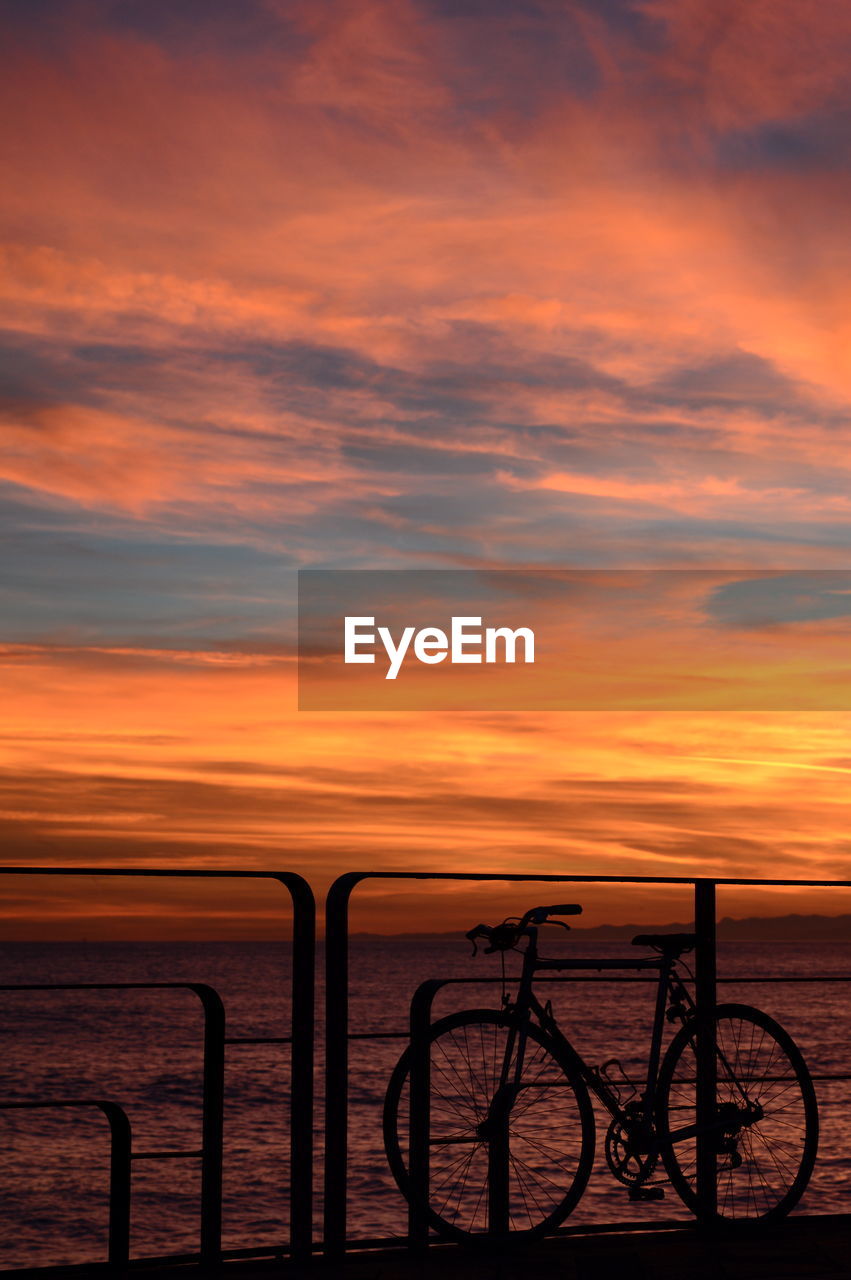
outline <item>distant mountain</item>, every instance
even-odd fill
[[[723,918],[717,922],[717,937],[719,941],[802,941],[845,940],[851,942],[851,914],[832,916],[792,913],[784,916],[770,917]],[[587,928],[575,927],[574,931],[585,939],[626,939],[640,933],[687,932],[693,931],[693,922],[660,925],[633,924],[617,925],[603,925]]]
[[[792,913],[782,916],[767,917],[755,916],[738,919],[724,917],[717,924],[718,941],[851,941],[851,913],[834,916]],[[680,922],[661,924],[644,923],[606,924],[590,927],[571,925],[571,932],[580,940],[616,940],[629,939],[640,933],[689,932],[693,930],[693,922]],[[353,940],[401,939],[446,941],[463,939],[463,930],[440,933],[423,932],[391,935],[361,932],[351,934]]]

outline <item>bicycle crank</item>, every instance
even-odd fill
[[[608,1166],[615,1178],[627,1187],[636,1188],[641,1187],[652,1175],[658,1162],[658,1154],[636,1149],[638,1145],[627,1127],[620,1121],[616,1119],[611,1122],[606,1134],[605,1143],[605,1154]]]

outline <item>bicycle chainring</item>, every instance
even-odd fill
[[[648,1153],[639,1153],[632,1150],[629,1131],[620,1120],[614,1119],[608,1128],[605,1140],[605,1154],[608,1167],[616,1179],[628,1187],[640,1186],[652,1176],[658,1162],[658,1155]]]

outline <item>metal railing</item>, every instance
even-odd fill
[[[199,1258],[209,1263],[232,1254],[240,1256],[270,1253],[269,1249],[221,1251],[223,1141],[224,1047],[267,1044],[289,1045],[291,1054],[290,1125],[290,1239],[274,1249],[302,1260],[312,1254],[315,1003],[315,898],[308,882],[295,872],[275,871],[201,870],[178,868],[55,868],[14,866],[0,868],[0,876],[109,877],[216,880],[253,880],[278,882],[288,891],[292,906],[291,1036],[226,1038],[224,1006],[214,989],[203,983],[9,984],[4,990],[190,989],[198,995],[204,1008],[205,1028],[202,1127],[202,1145],[198,1152],[139,1152],[132,1159],[201,1158],[202,1182]],[[53,1105],[49,1100],[38,1099],[9,1105],[15,1107]],[[183,1254],[171,1256],[171,1260],[187,1260]]]
[[[314,998],[314,898],[307,881],[291,873],[135,869],[6,867],[0,874],[48,876],[109,876],[277,880],[289,890],[293,904],[292,1035],[276,1037],[225,1037],[224,1009],[216,992],[204,983],[85,983],[16,985],[5,990],[154,990],[184,988],[194,991],[205,1008],[203,1139],[199,1151],[130,1151],[129,1124],[123,1146],[124,1111],[113,1100],[35,1099],[2,1103],[3,1109],[63,1106],[100,1106],[114,1126],[110,1242],[110,1262],[124,1256],[124,1202],[129,1199],[131,1161],[199,1157],[203,1163],[200,1254],[180,1256],[180,1260],[262,1256],[272,1253],[304,1258],[312,1254]],[[726,879],[536,874],[409,872],[350,872],[333,883],[326,898],[326,926],[324,1232],[320,1247],[330,1256],[340,1256],[350,1248],[392,1243],[389,1239],[365,1240],[348,1238],[346,1200],[349,1141],[350,1040],[398,1038],[426,1044],[431,1022],[431,1003],[438,990],[451,983],[488,982],[493,978],[436,978],[420,986],[408,1027],[401,1029],[349,1030],[349,906],[356,886],[372,880],[400,881],[621,886],[680,886],[694,895],[695,945],[697,1185],[699,1216],[710,1221],[716,1212],[715,1150],[709,1139],[715,1107],[715,1009],[719,984],[850,981],[851,976],[778,976],[718,977],[716,955],[716,892],[719,887],[851,889],[851,881]],[[292,1061],[289,1241],[275,1246],[221,1250],[222,1118],[225,1046],[290,1044]],[[411,1132],[411,1174],[416,1191],[409,1206],[408,1237],[391,1241],[422,1248],[430,1238],[423,1208],[427,1198],[428,1160],[417,1156],[427,1139],[415,1125]],[[427,1076],[416,1074],[413,1055],[411,1073],[412,1096],[427,1086]],[[607,1223],[608,1229],[635,1229],[641,1223]],[[850,1080],[850,1073],[834,1073],[813,1079]],[[582,981],[627,981],[640,979],[608,978]]]

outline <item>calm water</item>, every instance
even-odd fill
[[[122,1102],[132,1121],[135,1151],[199,1146],[202,1024],[198,1000],[189,992],[1,993],[5,1098],[101,1096]],[[106,1240],[107,1129],[99,1113],[0,1113],[3,1155],[0,1177],[0,1227],[4,1267],[102,1259]],[[229,1036],[281,1036],[289,1031],[289,961],[285,946],[251,943],[133,944],[6,944],[0,947],[1,982],[206,981],[218,989],[226,1002]],[[289,1050],[280,1046],[231,1046],[227,1062],[224,1246],[238,1248],[287,1240]],[[466,942],[356,941],[352,946],[352,1031],[404,1030],[411,993],[424,977],[497,977],[495,957],[470,958]],[[353,1042],[351,1088],[350,1227],[355,1237],[405,1233],[405,1207],[385,1166],[380,1129],[381,1105],[388,1076],[403,1041]],[[551,987],[557,1016],[589,1062],[619,1056],[629,1072],[641,1070],[652,1014],[652,986],[570,983]],[[745,985],[741,981],[722,988],[722,998],[760,1006],[777,1018],[796,1039],[814,1074],[851,1071],[851,987],[845,984]],[[133,1182],[133,1253],[138,1256],[197,1249],[198,1160],[137,1162]],[[817,1084],[822,1130],[817,1170],[799,1212],[836,1212],[851,1205],[851,1088],[845,1083]],[[725,977],[851,975],[851,944],[739,944],[721,945],[718,972]],[[607,1120],[598,1115],[598,1157],[589,1188],[573,1216],[574,1222],[688,1216],[670,1190],[664,1203],[633,1206],[605,1168],[602,1145]],[[461,986],[444,993],[436,1012],[498,1003],[498,987]],[[622,943],[571,944],[589,956],[629,953]]]

